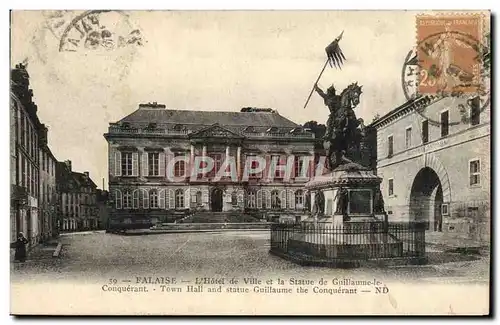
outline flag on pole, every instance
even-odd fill
[[[325,49],[327,55],[328,61],[331,67],[335,66],[341,69],[341,65],[343,64],[343,60],[345,60],[346,59],[342,51],[339,46],[339,42],[341,39],[343,34],[343,30],[342,32],[332,43],[328,45]]]

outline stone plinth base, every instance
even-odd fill
[[[373,234],[320,234],[298,233],[288,240],[288,251],[292,253],[309,255],[315,257],[347,259],[361,259],[384,258],[399,257],[403,256],[403,243],[388,234],[377,233]]]

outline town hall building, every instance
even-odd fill
[[[139,104],[139,108],[116,123],[110,123],[108,132],[104,136],[108,143],[109,165],[109,191],[112,206],[109,217],[111,222],[134,225],[175,221],[188,211],[202,213],[207,210],[207,217],[230,212],[256,213],[264,216],[269,212],[277,213],[300,214],[306,210],[306,196],[304,186],[313,169],[315,157],[314,145],[315,141],[314,134],[271,109],[245,108],[238,112],[196,111],[167,109],[165,105],[155,103]],[[204,157],[210,157],[213,165],[209,170],[203,170]],[[220,177],[219,171],[226,171],[226,166],[229,172]],[[202,171],[195,169],[201,160]]]

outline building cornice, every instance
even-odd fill
[[[392,110],[388,113],[371,123],[368,127],[372,127],[378,129],[389,124],[394,121],[404,116],[409,114],[414,111],[422,109],[442,99],[442,97],[434,96],[421,96],[414,99],[410,100]]]

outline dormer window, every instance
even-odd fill
[[[149,123],[147,127],[147,129],[156,129],[157,127],[157,123]]]
[[[303,132],[303,128],[299,127],[295,127],[297,128],[293,128],[290,132],[292,134],[302,133]]]
[[[181,131],[185,130],[185,126],[181,124],[176,124],[173,129],[176,131]]]
[[[128,122],[122,122],[121,125],[123,128],[130,128],[130,123]]]
[[[265,131],[268,133],[278,133],[278,128],[276,127],[271,127]]]
[[[253,126],[249,126],[245,128],[244,131],[245,132],[250,133],[254,133],[255,131],[254,127]]]

